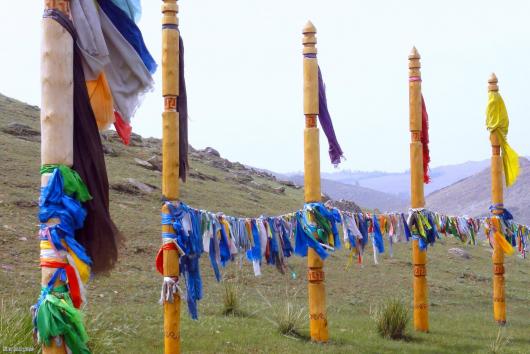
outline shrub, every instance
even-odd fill
[[[306,317],[305,312],[303,307],[296,308],[296,306],[288,300],[287,300],[284,307],[285,311],[281,311],[281,310],[276,313],[276,324],[279,332],[284,335],[300,337],[300,329]]]
[[[384,338],[397,339],[402,339],[406,337],[405,331],[409,320],[409,313],[404,303],[398,299],[391,299],[380,305],[372,312],[372,317],[376,325],[378,333]]]
[[[496,338],[490,345],[490,352],[493,354],[498,354],[503,352],[505,347],[509,344],[510,340],[510,338],[506,336],[505,332],[504,327],[500,327],[497,334]]]
[[[302,337],[300,329],[303,325],[306,318],[308,317],[304,307],[295,305],[295,301],[296,293],[291,296],[286,288],[286,296],[283,298],[284,302],[279,306],[273,306],[270,301],[257,290],[259,294],[264,300],[272,316],[265,318],[276,327],[279,333],[286,336],[295,337]]]
[[[226,316],[232,315],[233,316],[238,316],[243,315],[240,306],[240,293],[239,288],[237,284],[232,282],[226,282],[222,282],[224,287],[223,300],[223,308],[222,313]]]

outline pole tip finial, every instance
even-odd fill
[[[316,28],[310,20],[308,20],[303,29],[303,33],[316,33]]]
[[[420,59],[421,57],[416,47],[414,45],[409,55],[409,59]]]
[[[489,78],[488,81],[488,91],[497,91],[499,90],[498,83],[498,79],[494,72],[492,73]]]

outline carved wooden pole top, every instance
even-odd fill
[[[304,46],[303,50],[303,54],[317,54],[316,43],[317,43],[316,34],[317,31],[315,27],[311,21],[308,21],[305,25],[302,32],[303,33],[303,37],[302,42]]]
[[[409,63],[409,77],[415,77],[420,78],[421,76],[421,70],[420,72],[421,65],[420,61],[421,57],[418,51],[415,46],[414,46],[411,51],[411,52],[408,57]]]
[[[490,132],[490,140],[492,147],[492,154],[495,155],[500,155],[500,141],[498,135],[493,133],[494,132]],[[498,83],[498,79],[494,72],[489,76],[488,83],[488,92],[498,92],[499,90]]]
[[[498,80],[495,74],[496,73],[492,73],[489,78],[488,81],[488,91],[491,92],[495,92],[499,91],[498,82]]]
[[[68,16],[70,15],[70,0],[44,0],[44,5],[45,9],[53,9],[61,11],[63,13]]]
[[[179,7],[177,3],[177,0],[163,0],[163,3],[161,7],[161,11],[164,15],[162,20],[162,24],[178,25],[178,18],[177,16],[179,11]]]

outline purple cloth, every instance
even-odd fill
[[[325,89],[325,85],[323,81],[321,71],[319,66],[318,69],[318,74],[319,96],[319,113],[318,117],[323,130],[327,138],[329,146],[329,155],[332,163],[336,166],[341,162],[341,157],[343,156],[343,152],[338,142],[334,129],[330,115],[328,110],[326,94]]]

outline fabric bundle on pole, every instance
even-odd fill
[[[180,264],[180,275],[184,276],[187,292],[186,296],[190,315],[192,319],[198,319],[197,305],[197,301],[202,298],[202,281],[199,266],[199,259],[203,251],[203,246],[201,232],[201,215],[196,211],[189,208],[185,203],[180,203],[178,207],[168,202],[166,204],[169,213],[162,215],[162,224],[170,226],[174,231],[163,234],[164,243],[157,255],[156,262],[156,267],[160,274],[163,274],[164,254],[164,249],[173,249],[178,250],[181,254],[179,258]],[[163,291],[161,297],[161,303],[169,296]],[[168,248],[166,245],[172,245]]]
[[[499,92],[491,90],[488,94],[488,102],[486,112],[486,123],[487,129],[498,137],[500,144],[506,186],[509,187],[513,185],[516,181],[520,171],[519,160],[518,154],[508,145],[507,137],[509,125],[509,120],[507,110],[504,102]]]
[[[77,43],[83,58],[83,67],[94,113],[100,130],[104,130],[112,123],[124,143],[128,144],[131,132],[130,122],[141,102],[144,94],[152,90],[154,85],[152,75],[156,69],[156,64],[146,47],[139,29],[135,23],[141,13],[140,2],[136,0],[100,0],[96,2],[92,0],[72,0],[72,18],[79,37]]]
[[[337,210],[330,210],[325,207],[323,203],[306,203],[303,210],[296,213],[296,229],[295,246],[294,253],[303,257],[307,256],[308,247],[312,248],[319,256],[323,261],[328,255],[327,250],[341,249],[340,239],[336,223],[341,222],[340,215]]]
[[[73,128],[74,154],[73,169],[86,184],[92,198],[83,201],[87,211],[87,215],[83,227],[76,230],[76,240],[87,249],[88,254],[92,259],[92,269],[95,273],[108,271],[114,266],[118,255],[118,245],[121,239],[121,235],[110,217],[109,206],[109,191],[108,180],[102,145],[87,89],[82,62],[81,50],[75,45],[74,54],[73,76],[74,96],[74,124]],[[72,22],[58,11],[49,11],[44,15],[52,18],[61,24],[72,36],[77,44],[77,34]]]
[[[410,210],[407,222],[408,229],[409,229],[412,235],[413,240],[418,240],[420,250],[426,250],[428,246],[434,244],[438,234],[437,231],[436,226],[430,216],[430,213],[423,209],[421,210]]]

